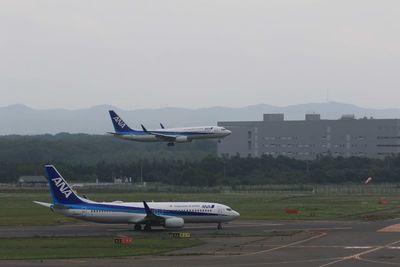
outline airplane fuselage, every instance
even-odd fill
[[[82,220],[100,223],[120,223],[135,224],[141,221],[147,216],[142,202],[117,202],[89,202],[82,204],[73,204],[63,205],[63,208],[59,209],[54,204],[53,210],[66,216]],[[171,218],[178,217],[183,219],[185,223],[219,223],[231,221],[239,217],[239,213],[224,205],[215,203],[197,202],[148,202],[149,206],[155,214],[167,218]]]
[[[166,128],[160,123],[161,129],[150,130],[146,129],[144,125],[142,125],[142,130],[131,129],[122,119],[121,117],[112,110],[109,110],[110,117],[115,130],[115,133],[110,132],[113,136],[126,140],[142,142],[168,142],[168,145],[172,145],[175,143],[185,143],[197,139],[212,139],[210,138],[220,139],[229,135],[231,131],[223,127],[217,126],[201,126],[195,127],[173,128]]]
[[[183,228],[185,223],[218,223],[218,229],[222,229],[222,223],[234,220],[241,215],[229,207],[218,203],[200,202],[148,202],[144,201],[140,202],[124,202],[120,201],[108,202],[97,202],[78,196],[52,164],[45,166],[50,191],[53,199],[53,203],[34,201],[34,203],[44,206],[60,214],[82,220],[103,223],[118,223],[135,224],[135,230],[141,230],[143,224],[146,231],[151,230],[151,226],[162,226],[166,228]]]
[[[200,139],[216,139],[225,137],[231,133],[231,132],[221,127],[216,127],[210,126],[208,127],[179,128],[177,128],[152,130],[151,132],[153,133],[169,135],[173,135],[177,137],[175,142],[189,142],[193,140]],[[142,131],[136,131],[124,133],[114,134],[116,137],[127,140],[142,142],[155,142],[166,141],[159,137],[159,136]]]

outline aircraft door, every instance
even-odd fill
[[[81,210],[81,215],[82,217],[86,217],[88,213],[88,211],[86,207],[83,207]]]
[[[218,213],[219,215],[223,215],[223,209],[219,204],[218,206]]]

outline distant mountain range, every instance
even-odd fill
[[[264,113],[285,113],[285,120],[303,120],[306,113],[320,113],[322,119],[338,119],[344,114],[353,114],[358,118],[366,117],[383,118],[400,118],[400,109],[376,109],[364,108],[349,104],[333,102],[326,103],[314,103],[294,105],[283,107],[261,104],[238,108],[216,107],[193,109],[171,107],[156,109],[139,109],[127,111],[108,105],[100,105],[85,109],[72,110],[60,109],[49,109],[43,110],[35,109],[22,105],[12,105],[0,108],[0,135],[19,134],[24,135],[43,134],[47,133],[52,134],[63,132],[76,133],[103,134],[109,131],[114,131],[109,117],[108,110],[113,109],[118,113],[131,128],[140,128],[141,123],[150,128],[158,128],[161,121],[166,127],[213,125],[220,121],[262,120]]]

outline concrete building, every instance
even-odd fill
[[[379,119],[367,118],[357,119],[352,115],[344,115],[338,120],[322,120],[319,114],[305,114],[305,120],[293,121],[284,121],[284,114],[264,114],[264,121],[251,121],[221,122],[217,124],[232,131],[231,135],[223,139],[218,144],[218,156],[233,156],[238,155],[242,157],[258,157],[262,155],[283,156],[306,160],[314,159],[319,155],[327,155],[347,157],[356,156],[372,158],[383,158],[387,156],[400,153],[400,119]]]
[[[18,180],[18,185],[22,187],[43,187],[47,185],[47,178],[43,176],[36,176],[30,175],[32,176],[20,176]]]

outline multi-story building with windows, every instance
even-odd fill
[[[264,114],[264,121],[219,122],[218,124],[232,131],[231,135],[223,139],[218,144],[218,156],[231,156],[238,155],[242,157],[258,157],[262,155],[284,156],[307,160],[315,158],[319,155],[328,155],[346,157],[356,156],[374,158],[382,158],[400,153],[400,119],[379,119],[367,118],[357,119],[352,115],[344,115],[338,120],[322,120],[319,114],[306,114],[305,120],[284,121],[284,114]]]

